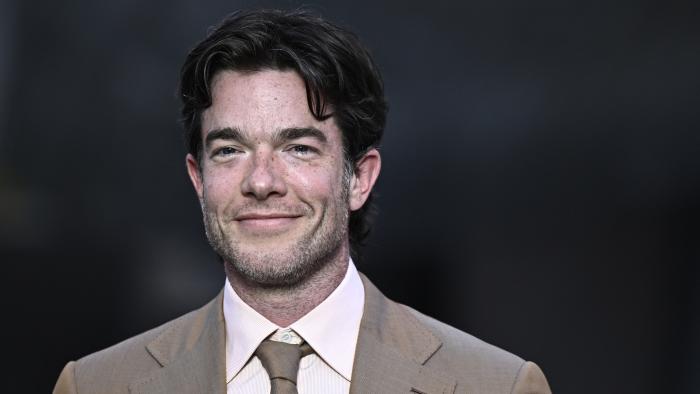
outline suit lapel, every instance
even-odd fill
[[[436,393],[451,393],[455,391],[456,380],[431,369],[424,364],[442,345],[441,341],[426,328],[405,308],[387,299],[363,274],[362,276],[365,292],[365,303],[356,351],[350,393],[357,394],[373,392],[390,393],[400,393],[413,392],[429,394]]]
[[[162,367],[151,375],[132,383],[129,390],[133,393],[225,393],[225,328],[222,310],[223,291],[216,298],[200,310],[193,312],[195,315],[184,324],[175,324],[169,329],[165,331],[147,346],[147,350],[158,362]]]
[[[424,365],[443,344],[404,307],[387,299],[365,276],[361,275],[365,290],[365,303],[355,356],[350,394],[375,393],[401,393],[412,392],[428,394],[439,393],[454,393],[456,380]],[[149,352],[162,367],[151,375],[133,382],[130,386],[131,393],[226,393],[225,372],[225,326],[222,309],[223,291],[216,298],[200,310],[193,312],[194,316],[180,324],[175,323],[147,346]]]

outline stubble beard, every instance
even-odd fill
[[[283,247],[269,247],[253,250],[245,247],[239,239],[229,236],[216,212],[207,207],[205,195],[201,202],[206,236],[212,248],[221,258],[228,269],[232,269],[245,280],[264,288],[287,288],[295,286],[333,261],[348,238],[349,205],[348,200],[350,179],[344,170],[341,193],[332,203],[337,207],[334,215],[327,209],[320,213],[320,219],[313,227],[308,229],[296,240]],[[224,217],[224,223],[229,221]]]

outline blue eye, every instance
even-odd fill
[[[296,144],[298,145],[292,145],[286,150],[291,153],[291,154],[300,158],[310,159],[320,155],[321,151],[317,148],[312,146],[306,145]]]
[[[242,151],[231,146],[223,146],[212,151],[211,156],[212,159],[220,161],[223,160],[227,160],[231,159]]]
[[[236,153],[237,151],[235,148],[231,147],[222,147],[214,152],[214,155],[222,156],[226,156],[231,155]]]
[[[311,148],[307,146],[303,145],[295,145],[292,149],[294,153],[302,154],[306,154],[311,153]]]

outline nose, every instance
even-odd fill
[[[241,188],[242,195],[260,200],[264,200],[273,196],[282,196],[286,194],[286,184],[282,176],[281,170],[279,167],[279,159],[274,158],[274,152],[263,150],[259,150],[253,155],[251,163],[242,181]]]

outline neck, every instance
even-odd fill
[[[344,277],[348,268],[349,254],[346,246],[318,270],[298,283],[291,286],[275,288],[265,287],[243,278],[239,272],[233,268],[231,264],[225,263],[225,269],[228,280],[238,296],[248,305],[270,321],[281,327],[287,327],[298,320],[312,310],[330,295],[337,287]]]

